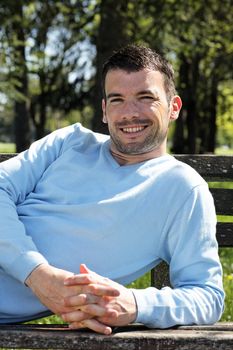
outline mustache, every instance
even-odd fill
[[[128,127],[137,125],[141,125],[143,126],[151,124],[151,121],[148,119],[142,119],[136,118],[138,119],[134,119],[130,121],[126,121],[116,122],[115,125],[120,128]]]

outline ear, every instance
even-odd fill
[[[102,99],[102,107],[103,115],[102,119],[103,123],[106,123],[107,125],[106,111],[106,103],[104,99]]]
[[[182,106],[182,102],[181,98],[177,95],[176,95],[172,97],[170,104],[170,120],[173,121],[171,120],[176,120],[178,118],[179,114],[180,111]]]

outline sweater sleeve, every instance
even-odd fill
[[[215,235],[216,231],[216,216],[212,197],[209,192],[207,185],[200,185],[193,189],[175,215],[171,216],[166,225],[166,235],[165,233],[160,248],[163,259],[169,263],[170,269],[170,279],[172,287],[165,287],[160,290],[153,287],[142,290],[133,290],[134,295],[137,303],[138,313],[136,322],[142,323],[149,327],[156,328],[167,328],[176,325],[209,324],[218,321],[223,311],[224,299],[224,293],[222,283],[222,270],[218,255],[218,249]]]
[[[27,196],[34,188],[44,172],[50,165],[60,154],[64,146],[65,140],[69,139],[73,132],[73,128],[71,127],[54,132],[40,140],[33,143],[28,150],[0,164],[0,259],[0,267],[10,275],[23,283],[34,268],[42,263],[47,263],[46,259],[40,254],[31,237],[27,235],[24,226],[18,217],[17,210],[17,205],[23,202]]]

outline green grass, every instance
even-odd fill
[[[233,154],[233,149],[229,148],[228,148],[219,147],[215,149],[215,150],[216,155],[224,155],[228,156],[226,155],[232,156]]]
[[[223,279],[224,289],[226,294],[225,305],[225,310],[221,319],[221,321],[229,321],[233,322],[233,248],[220,248],[220,249],[219,253],[221,262],[223,267]]]
[[[0,143],[0,153],[14,153],[15,151],[15,144],[13,143]]]

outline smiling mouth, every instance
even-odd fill
[[[123,131],[125,133],[135,133],[143,131],[147,126],[136,126],[134,127],[128,127],[120,128],[122,132]]]

